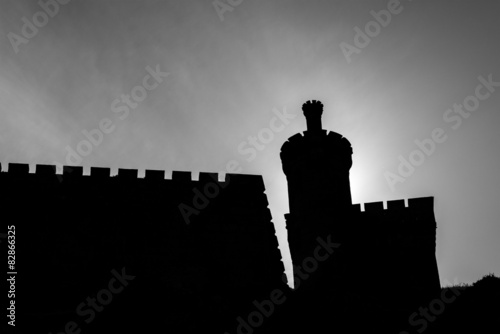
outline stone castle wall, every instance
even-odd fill
[[[30,172],[28,164],[9,164],[8,171],[0,173],[0,196],[6,225],[15,224],[17,233],[18,286],[22,293],[18,300],[28,318],[21,321],[34,323],[39,332],[61,332],[68,320],[82,320],[75,312],[77,305],[107,286],[113,268],[119,272],[123,267],[128,274],[136,277],[119,296],[120,302],[113,302],[108,311],[97,315],[96,322],[105,322],[100,327],[116,322],[128,328],[126,324],[141,326],[140,321],[156,325],[160,320],[166,324],[166,330],[194,326],[193,331],[226,330],[219,324],[233,324],[238,316],[247,313],[254,299],[268,297],[271,290],[284,285],[282,278],[284,269],[261,175],[226,174],[225,182],[218,181],[218,174],[201,172],[197,181],[192,181],[190,172],[172,172],[171,179],[165,179],[165,171],[146,170],[143,178],[138,178],[138,170],[119,169],[117,175],[112,178],[110,168],[90,168],[90,175],[84,175],[82,167],[64,167],[62,175],[57,175],[55,166],[39,165]],[[82,330],[91,329],[92,324],[82,324]]]

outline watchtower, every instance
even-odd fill
[[[341,242],[345,235],[345,229],[349,213],[352,209],[352,203],[349,176],[349,171],[352,164],[352,150],[350,142],[340,134],[322,129],[321,119],[323,111],[323,105],[320,101],[312,100],[303,104],[302,109],[307,122],[307,130],[302,134],[298,133],[288,139],[281,148],[281,158],[284,172],[287,178],[290,213],[285,215],[290,249],[293,263],[299,265],[304,258],[311,255],[317,243],[316,238],[321,235],[326,238],[329,234],[334,241]]]
[[[291,137],[281,147],[281,158],[288,185],[289,203],[289,213],[285,215],[290,251],[292,257],[296,294],[300,305],[307,305],[308,318],[303,323],[328,321],[331,315],[344,312],[338,319],[347,317],[350,308],[359,309],[361,302],[376,317],[387,312],[398,313],[403,323],[418,305],[423,305],[440,292],[438,268],[435,256],[436,248],[436,224],[433,208],[433,197],[413,198],[408,200],[408,205],[402,200],[382,202],[365,203],[363,209],[360,204],[352,204],[349,175],[353,152],[350,142],[340,134],[322,129],[321,120],[323,104],[315,100],[304,103],[302,107],[307,123],[307,130]],[[336,247],[334,252],[326,254],[317,247],[326,243]]]

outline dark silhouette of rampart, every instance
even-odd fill
[[[164,171],[146,170],[144,178],[137,178],[137,170],[118,169],[118,176],[111,177],[109,168],[91,168],[89,176],[83,176],[83,167],[64,167],[63,175],[56,175],[55,166],[40,165],[30,174],[28,164],[9,164],[8,172],[0,173],[2,207],[10,213],[10,221],[4,225],[15,224],[17,233],[18,293],[18,325],[30,327],[40,333],[60,333],[69,321],[76,321],[83,333],[110,333],[147,332],[147,328],[153,329],[164,328],[166,332],[221,332],[229,330],[236,318],[249,312],[254,299],[267,298],[270,290],[287,285],[282,281],[284,269],[261,176],[227,174],[224,182],[218,182],[218,174],[200,173],[198,181],[192,181],[190,172],[173,172],[171,180],[165,179]],[[95,312],[95,318],[88,323],[89,315],[80,316],[77,312],[77,306],[107,287],[113,271],[122,272],[136,277],[100,312]],[[188,225],[178,208],[181,203],[192,204],[198,190],[204,195],[206,186],[210,195],[218,192],[198,214],[193,214]]]

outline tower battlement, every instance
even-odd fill
[[[364,210],[362,210],[362,203],[353,204],[354,209],[359,212],[378,212],[384,210],[390,210],[415,209],[420,209],[424,208],[433,209],[433,201],[434,197],[426,197],[412,198],[408,199],[408,204],[407,206],[404,199],[386,201],[370,202],[363,203]]]
[[[374,228],[374,222],[383,221],[383,225],[375,228],[400,230],[410,228],[414,229],[414,233],[435,233],[436,225],[434,214],[434,197],[422,197],[418,198],[409,198],[407,207],[404,199],[396,200],[364,203],[363,205],[357,204],[352,205],[353,222],[366,224],[369,229]]]
[[[371,202],[352,204],[352,211],[356,213],[377,214],[383,214],[387,215],[393,212],[399,214],[403,211],[412,211],[433,210],[434,206],[434,197],[430,196],[431,197],[426,197],[412,198],[408,199],[408,206],[404,199],[385,201]]]
[[[336,148],[346,151],[344,153],[352,153],[352,148],[351,144],[348,139],[337,133],[332,131],[324,130],[319,131],[319,135],[325,136],[325,144],[332,145]],[[295,150],[297,146],[305,145],[307,143],[305,140],[307,136],[301,133],[298,133],[288,138],[286,142],[282,145],[281,150],[282,155],[292,154],[296,154]]]

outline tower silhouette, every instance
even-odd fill
[[[304,259],[312,255],[317,244],[317,237],[328,238],[336,242],[343,243],[346,236],[346,228],[352,207],[352,203],[349,176],[349,171],[352,165],[352,150],[350,142],[340,134],[322,129],[321,118],[323,111],[323,103],[313,100],[303,104],[302,109],[307,122],[307,129],[303,135],[299,133],[291,137],[283,145],[281,149],[281,158],[284,172],[287,177],[290,213],[285,215],[289,241],[289,245],[293,263],[299,266]],[[309,284],[318,288],[316,279],[312,279],[315,285]],[[322,268],[320,272],[324,273],[326,269]]]
[[[404,323],[411,312],[440,292],[440,284],[435,255],[436,245],[436,224],[433,211],[433,197],[409,199],[406,207],[404,200],[388,201],[385,208],[383,202],[365,203],[363,212],[360,205],[352,205],[349,175],[353,152],[350,142],[340,134],[322,129],[321,121],[323,103],[313,100],[305,102],[302,107],[307,123],[307,130],[291,137],[282,145],[281,152],[282,167],[287,179],[289,199],[289,213],[285,215],[290,250],[293,266],[296,308],[293,318],[299,319],[294,326],[308,331],[314,323],[319,330],[334,316],[340,327],[347,329],[360,313],[368,322],[386,318],[385,328],[398,328],[393,319],[400,319]],[[334,250],[329,256],[320,255],[318,245],[330,244]]]

